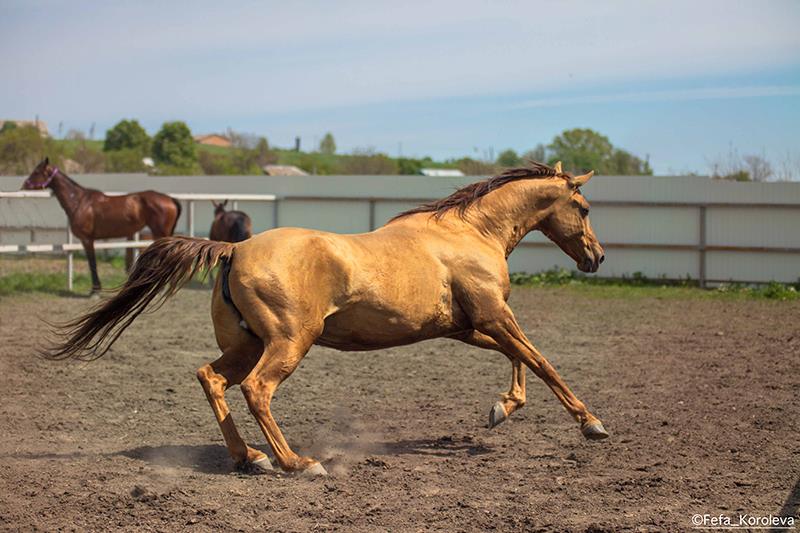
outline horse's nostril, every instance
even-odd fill
[[[599,263],[601,264],[603,263],[605,258],[604,254],[602,255],[601,255],[599,259]]]

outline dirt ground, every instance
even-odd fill
[[[106,357],[93,363],[52,363],[33,355],[46,330],[38,318],[64,320],[90,305],[86,299],[24,294],[0,300],[0,368],[4,383],[0,415],[0,526],[6,530],[239,531],[679,531],[691,529],[692,514],[797,515],[800,498],[800,302],[665,298],[607,298],[570,289],[514,289],[511,301],[526,332],[610,431],[611,439],[589,444],[549,390],[529,373],[528,405],[495,430],[486,429],[489,409],[510,383],[510,366],[503,356],[444,339],[380,352],[346,353],[315,347],[279,391],[272,408],[291,445],[322,460],[331,476],[314,479],[276,474],[255,476],[234,472],[215,421],[195,376],[195,369],[215,357],[207,290],[185,290],[159,312],[141,317]],[[265,442],[236,388],[227,394],[237,421],[248,442],[266,450]]]

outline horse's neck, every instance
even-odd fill
[[[482,198],[468,210],[468,220],[483,233],[499,243],[507,257],[526,235],[537,228],[541,221],[550,214],[555,200],[561,196],[563,184],[551,179],[531,179],[515,181],[502,186]]]
[[[51,187],[60,204],[70,218],[76,209],[85,191],[85,189],[65,175],[59,173],[54,178],[51,184]]]

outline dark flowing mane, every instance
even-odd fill
[[[481,181],[470,184],[458,190],[449,196],[433,202],[427,203],[400,213],[390,220],[394,220],[417,213],[432,213],[435,218],[442,218],[449,210],[457,209],[459,216],[463,216],[468,208],[487,194],[510,182],[525,179],[539,179],[551,177],[558,177],[569,178],[568,174],[558,173],[556,169],[535,161],[530,161],[528,166],[508,169],[497,175]]]

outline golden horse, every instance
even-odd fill
[[[230,454],[240,468],[272,469],[266,454],[247,445],[237,431],[224,396],[226,389],[238,383],[282,470],[324,474],[326,469],[313,458],[299,456],[289,447],[270,411],[270,402],[278,386],[292,373],[314,343],[342,350],[375,350],[444,336],[503,353],[512,363],[512,386],[490,412],[491,428],[525,404],[525,365],[544,381],[578,423],[585,438],[597,441],[608,436],[602,424],[572,392],[553,367],[526,337],[506,302],[511,292],[506,258],[525,235],[535,229],[543,232],[576,262],[580,271],[595,272],[605,256],[588,220],[589,205],[578,189],[591,178],[592,173],[575,177],[562,172],[560,163],[553,168],[534,162],[530,167],[514,169],[465,187],[446,198],[402,213],[375,231],[351,236],[297,228],[273,229],[236,244],[181,237],[160,238],[142,253],[128,281],[115,296],[63,328],[64,341],[45,353],[49,358],[99,358],[149,304],[159,305],[202,269],[223,265],[212,295],[212,318],[221,357],[196,372],[220,427]]]

